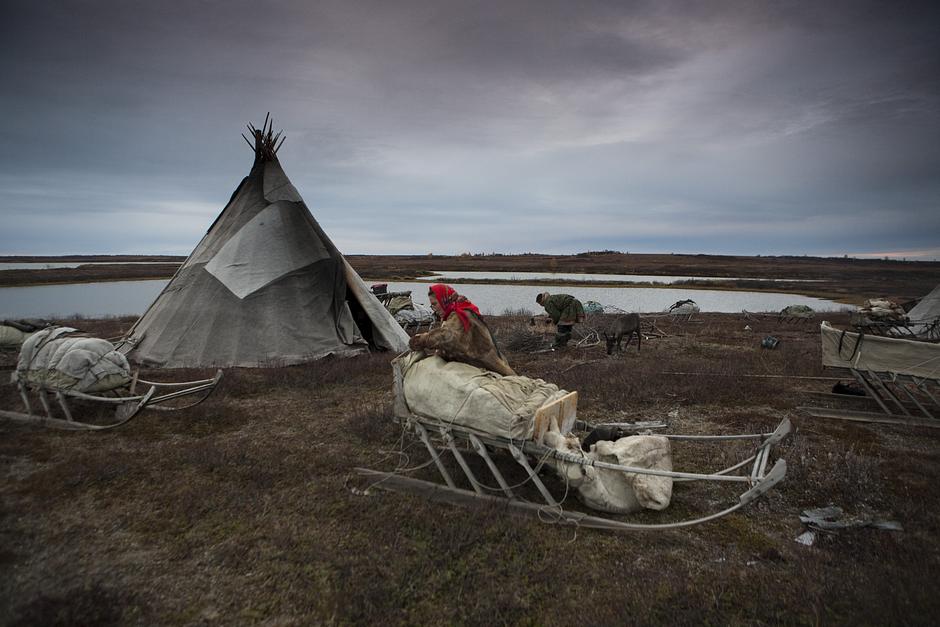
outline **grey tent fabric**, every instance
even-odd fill
[[[408,336],[372,294],[318,224],[277,161],[258,156],[253,167],[195,249],[154,302],[132,328],[119,348],[133,361],[149,366],[172,367],[282,366],[306,362],[332,354],[349,355],[375,348],[400,352],[407,348]]]
[[[908,312],[909,326],[910,331],[918,336],[922,336],[937,330],[937,320],[940,319],[940,284],[928,294],[914,307]]]

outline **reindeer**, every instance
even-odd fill
[[[638,343],[637,348],[639,353],[642,336],[640,329],[640,316],[636,313],[631,313],[617,316],[611,334],[606,331],[602,332],[606,342],[607,354],[612,355],[615,345],[618,352],[621,351],[621,342],[624,336],[627,335],[627,346],[632,339],[633,334],[636,334]]]

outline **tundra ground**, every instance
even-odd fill
[[[557,353],[529,352],[540,344],[521,316],[488,318],[516,371],[580,392],[579,416],[587,421],[667,419],[673,432],[730,433],[772,429],[784,416],[792,418],[796,432],[776,451],[790,466],[786,480],[762,500],[721,520],[687,530],[614,534],[509,516],[498,508],[460,509],[374,488],[351,474],[356,465],[383,470],[424,465],[428,456],[392,419],[390,354],[326,360],[298,367],[228,370],[215,394],[200,406],[177,413],[146,412],[121,429],[99,433],[73,433],[0,422],[0,623],[12,625],[69,624],[456,624],[738,624],[793,623],[934,624],[940,605],[934,583],[940,570],[940,456],[937,430],[855,424],[804,417],[795,407],[817,401],[806,392],[828,390],[834,381],[799,378],[833,376],[820,367],[818,321],[786,324],[770,316],[745,321],[742,315],[714,314],[685,319],[657,318],[663,336],[608,358],[602,345]],[[797,518],[802,509],[835,504],[850,513],[900,521],[904,532],[862,528],[820,534],[812,547],[793,541],[805,529]],[[669,509],[631,517],[644,522],[662,522],[716,510],[735,499],[735,490],[681,484]],[[736,453],[720,447],[681,445],[673,451],[678,467],[706,469]],[[133,320],[70,321],[104,338],[119,335]],[[13,386],[1,385],[0,407],[20,409]],[[211,372],[148,372],[149,378],[187,379]],[[760,340],[770,333],[781,339],[776,350],[761,349]],[[15,356],[5,355],[2,367],[12,369]],[[416,474],[434,478],[427,467]]]

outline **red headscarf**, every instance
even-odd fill
[[[470,322],[466,311],[471,311],[478,315],[481,315],[479,309],[470,301],[466,297],[459,295],[452,287],[442,284],[432,284],[429,289],[429,294],[435,297],[442,310],[442,317],[445,321],[451,313],[456,313],[466,331],[470,329]]]

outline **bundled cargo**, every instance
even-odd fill
[[[104,339],[92,337],[73,328],[67,327],[50,327],[32,335],[23,344],[14,376],[16,380],[36,385],[87,393],[109,391],[129,384],[131,378],[130,367],[125,356],[116,351],[112,343]]]
[[[16,367],[10,379],[18,388],[26,413],[0,410],[0,416],[11,420],[69,429],[108,429],[124,424],[145,408],[176,410],[194,405],[206,399],[221,379],[221,369],[212,379],[175,383],[145,381],[132,372],[125,356],[108,340],[93,337],[70,327],[53,326],[36,332],[24,341]],[[112,416],[102,423],[76,420],[69,403],[70,399],[95,403],[115,408]],[[29,392],[33,392],[38,397],[45,415],[34,413]],[[61,411],[61,418],[54,415],[50,396],[56,400]],[[146,391],[138,393],[136,387],[141,385]]]
[[[43,320],[33,319],[28,320],[3,320],[0,324],[0,350],[19,350],[25,340],[33,334],[40,330],[52,325],[48,322]]]

